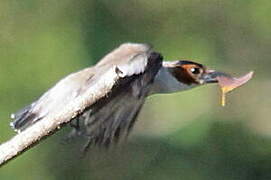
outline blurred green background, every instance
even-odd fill
[[[231,73],[238,76],[251,70],[255,70],[255,77],[243,87],[228,95],[228,105],[222,109],[219,102],[220,94],[217,85],[211,85],[184,92],[168,95],[156,95],[148,98],[133,132],[126,143],[108,150],[92,148],[85,158],[80,158],[81,141],[67,142],[63,139],[71,128],[67,127],[50,137],[0,169],[0,179],[45,180],[73,179],[86,180],[98,179],[127,180],[134,179],[163,180],[174,179],[197,180],[227,180],[231,179],[250,180],[264,180],[271,179],[271,115],[270,82],[271,50],[271,1],[267,0],[172,0],[168,1],[144,0],[94,0],[90,1],[80,0],[45,1],[35,0],[0,0],[0,7],[0,135],[0,142],[4,142],[16,134],[9,127],[9,115],[33,101],[65,75],[91,65],[112,49],[124,42],[145,42],[153,44],[156,50],[162,53],[166,59],[192,59],[216,69]]]

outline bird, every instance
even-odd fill
[[[217,82],[216,75],[218,72],[207,69],[207,67],[199,63],[187,60],[164,61],[161,53],[154,51],[152,46],[148,44],[134,43],[124,43],[106,55],[93,66],[84,69],[66,76],[34,102],[15,113],[10,116],[14,120],[9,124],[15,131],[19,132],[23,131],[35,123],[42,120],[47,116],[56,112],[65,107],[77,97],[82,95],[88,88],[96,84],[102,76],[113,67],[118,75],[118,78],[108,94],[99,99],[93,104],[88,107],[71,121],[72,131],[73,134],[81,135],[87,138],[86,148],[93,144],[100,146],[109,146],[118,142],[123,137],[127,137],[135,124],[138,115],[147,97],[156,94],[173,93],[191,89],[206,84]]]

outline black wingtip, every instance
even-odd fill
[[[37,115],[36,114],[31,112],[33,105],[29,105],[15,113],[11,114],[10,118],[13,120],[10,124],[11,128],[15,130],[17,132],[19,132],[26,128],[31,124],[37,119]]]
[[[21,131],[21,130],[16,128],[16,125],[13,120],[12,122],[10,122],[9,126],[10,124],[10,126],[15,132],[20,133]],[[12,118],[10,119],[15,119],[16,117],[14,113],[13,114],[12,113],[10,117]]]
[[[19,131],[23,130],[32,124],[38,119],[36,114],[34,113],[29,112],[21,116],[17,117],[16,117],[14,121],[10,123],[10,125],[14,130],[18,132]]]

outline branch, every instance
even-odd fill
[[[77,98],[72,102],[66,106],[63,110],[55,114],[47,116],[22,132],[18,134],[8,141],[0,145],[0,166],[8,162],[12,159],[23,153],[23,152],[37,144],[43,139],[48,136],[54,133],[67,123],[68,123],[74,118],[81,113],[88,107],[95,103],[98,100],[106,95],[112,88],[115,83],[118,79],[118,75],[115,70],[115,67],[113,67],[94,85],[87,90],[83,95]]]

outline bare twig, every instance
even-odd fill
[[[0,166],[1,166],[33,146],[38,143],[39,143],[41,139],[52,134],[62,127],[65,124],[71,121],[75,117],[79,114],[85,109],[94,103],[99,99],[107,94],[111,89],[115,83],[118,78],[118,74],[115,72],[115,68],[112,68],[94,85],[86,91],[83,95],[79,97],[69,104],[64,109],[57,113],[49,116],[47,116],[36,123],[22,132],[18,134],[8,141],[0,145]]]

